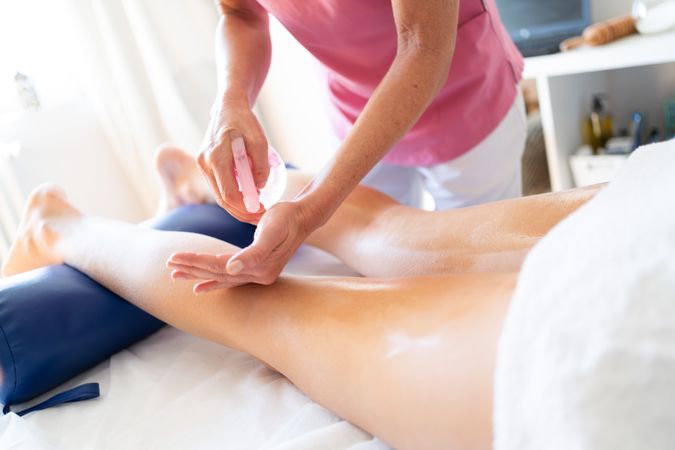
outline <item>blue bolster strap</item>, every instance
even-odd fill
[[[32,412],[49,408],[60,404],[76,402],[97,398],[100,394],[99,385],[98,383],[86,383],[55,395],[44,401],[16,413],[17,415],[22,416]],[[6,405],[3,409],[3,413],[6,414],[10,412],[10,405]]]

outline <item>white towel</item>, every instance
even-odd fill
[[[675,141],[641,148],[630,158],[614,182],[578,211],[554,228],[532,251],[525,262],[501,338],[496,376],[495,399],[495,449],[500,450],[620,450],[675,449]]]

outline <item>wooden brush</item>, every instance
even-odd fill
[[[571,50],[585,44],[593,46],[603,45],[633,34],[637,32],[634,17],[630,14],[626,14],[590,26],[585,29],[582,36],[578,36],[567,39],[560,44],[560,50],[564,52]]]

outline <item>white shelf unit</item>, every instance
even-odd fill
[[[632,36],[602,47],[586,47],[569,52],[526,59],[524,78],[536,80],[551,182],[554,191],[572,188],[574,184],[570,170],[569,157],[582,145],[581,122],[590,112],[593,94],[606,94],[609,100],[610,112],[613,116],[615,130],[628,126],[632,112],[636,110],[646,113],[648,127],[663,129],[663,103],[667,100],[675,100],[675,32],[649,36]]]

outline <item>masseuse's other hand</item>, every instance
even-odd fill
[[[274,283],[288,261],[308,235],[314,230],[310,215],[305,212],[300,202],[283,202],[272,207],[260,220],[253,243],[248,247],[234,254],[226,254],[216,255],[196,253],[174,253],[166,264],[172,270],[172,279],[201,280],[195,285],[194,292],[199,293],[251,283],[266,285]]]
[[[247,152],[251,161],[254,180],[259,189],[264,186],[269,174],[268,151],[268,143],[259,122],[249,106],[247,101],[223,97],[218,97],[212,109],[210,123],[205,135],[203,144],[196,158],[198,165],[206,179],[213,193],[218,204],[239,220],[256,224],[264,212],[262,208],[257,213],[249,213],[244,206],[242,195],[239,191],[235,175],[234,164],[231,147],[231,141],[238,136],[243,136]]]

